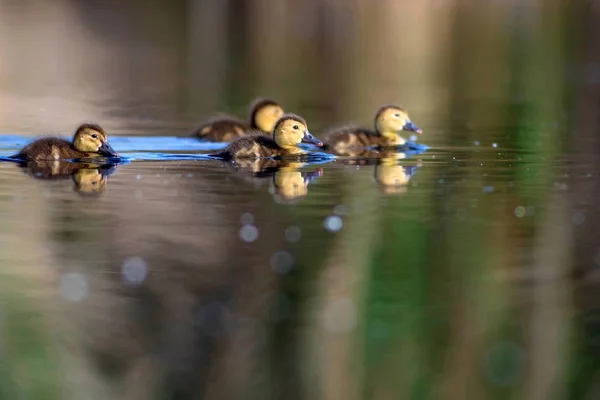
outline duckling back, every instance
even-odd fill
[[[326,132],[323,149],[340,154],[352,154],[357,151],[362,151],[367,148],[380,147],[384,147],[396,144],[391,143],[384,137],[378,134],[375,130],[353,126],[337,128]]]
[[[201,126],[195,131],[194,136],[195,136],[203,140],[221,142],[229,142],[245,135],[250,128],[246,122],[233,117],[218,117],[210,120]]]
[[[81,157],[86,154],[75,150],[70,142],[64,139],[52,137],[39,139],[27,145],[18,153],[10,157],[16,160],[55,160],[75,158]]]
[[[230,160],[238,158],[253,158],[270,157],[282,155],[283,151],[272,138],[268,137],[261,133],[255,132],[238,139],[230,144],[221,152],[216,154],[212,154],[211,156],[226,160]]]

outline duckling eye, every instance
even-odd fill
[[[401,116],[399,115],[401,114],[397,113],[393,115],[398,118]]]
[[[93,134],[90,136],[94,139],[97,139],[98,138],[97,134]]]
[[[299,128],[299,126],[298,125],[294,125],[293,128],[294,130],[298,130]]]

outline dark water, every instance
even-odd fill
[[[223,145],[171,137],[113,137],[110,142],[128,161],[107,171],[97,168],[24,170],[9,162],[0,163],[3,277],[2,292],[3,358],[7,361],[1,393],[7,398],[26,387],[46,392],[49,398],[59,398],[62,391],[86,390],[89,396],[127,398],[187,398],[192,397],[293,398],[378,398],[381,393],[436,398],[458,382],[483,397],[521,392],[557,369],[556,359],[576,356],[578,350],[569,344],[578,330],[596,326],[594,314],[576,317],[576,285],[566,280],[571,229],[586,223],[584,212],[570,214],[564,201],[572,180],[592,179],[594,173],[578,171],[568,160],[550,159],[540,153],[502,147],[503,131],[489,146],[476,142],[462,148],[433,147],[421,153],[366,160],[339,158],[260,169],[257,165],[234,165],[206,158],[206,154]],[[7,155],[28,139],[17,136],[0,137],[2,155]]]
[[[600,118],[600,9],[595,1],[439,1],[310,0],[148,1],[0,0],[0,159],[39,135],[57,133],[70,136],[81,121],[94,121],[106,128],[112,146],[126,158],[113,167],[54,163],[20,168],[11,162],[0,161],[0,400],[27,399],[585,399],[600,399]],[[354,122],[370,127],[377,106],[401,102],[424,134],[418,139],[431,147],[425,151],[364,160],[318,156],[305,163],[231,165],[206,156],[223,145],[198,143],[189,133],[209,116],[221,111],[244,116],[254,96],[274,97],[289,111],[302,115],[317,138],[326,127]]]

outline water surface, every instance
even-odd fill
[[[567,227],[583,223],[580,216],[560,220],[565,211],[564,195],[572,178],[569,163],[528,151],[478,143],[459,147],[435,146],[422,153],[400,154],[383,159],[321,158],[314,163],[232,164],[205,157],[224,144],[207,144],[180,137],[115,137],[110,142],[127,161],[106,171],[88,165],[52,179],[9,162],[0,162],[1,239],[5,280],[3,313],[14,363],[60,364],[57,369],[38,373],[59,391],[55,375],[78,373],[94,382],[93,391],[115,390],[115,378],[124,391],[176,394],[208,393],[264,399],[264,393],[314,393],[343,380],[369,398],[379,390],[402,392],[408,380],[431,380],[429,391],[441,390],[459,366],[470,370],[464,380],[477,383],[481,392],[501,392],[527,384],[527,365],[544,356],[530,340],[537,330],[551,331],[549,347],[559,346],[573,321],[569,310],[574,288],[555,280],[565,266],[549,255],[567,245]],[[1,136],[1,155],[8,155],[30,139],[17,136]],[[548,244],[539,238],[544,219],[558,219]],[[549,316],[539,326],[526,315],[539,307]],[[30,356],[22,357],[20,348],[32,348]],[[141,389],[138,378],[151,385]]]

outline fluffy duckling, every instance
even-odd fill
[[[250,131],[259,131],[268,134],[272,132],[276,122],[284,113],[283,107],[273,100],[263,98],[259,98],[254,100],[250,107],[248,122],[229,116],[213,118],[196,130],[194,135],[204,140],[222,142],[229,142],[245,135]]]
[[[100,126],[95,124],[83,124],[77,130],[71,142],[62,138],[50,137],[39,139],[27,145],[18,153],[10,157],[11,159],[28,161],[35,160],[39,161],[48,160],[85,159],[100,157],[118,157],[117,153],[108,143],[106,134]]]
[[[211,156],[227,160],[246,158],[278,157],[285,156],[299,156],[307,153],[307,151],[297,146],[299,143],[309,143],[319,147],[323,145],[321,141],[316,138],[308,131],[306,121],[302,118],[293,114],[285,114],[276,123],[273,129],[273,138],[267,137],[260,133],[251,134],[238,139],[230,144],[221,152],[217,154],[212,154]]]
[[[331,130],[325,134],[324,149],[332,151],[340,155],[358,155],[363,150],[374,147],[381,148],[403,145],[407,141],[396,133],[402,130],[415,132],[421,134],[422,132],[410,119],[406,110],[399,106],[393,105],[383,105],[377,112],[375,118],[375,130],[353,126],[337,128]]]

